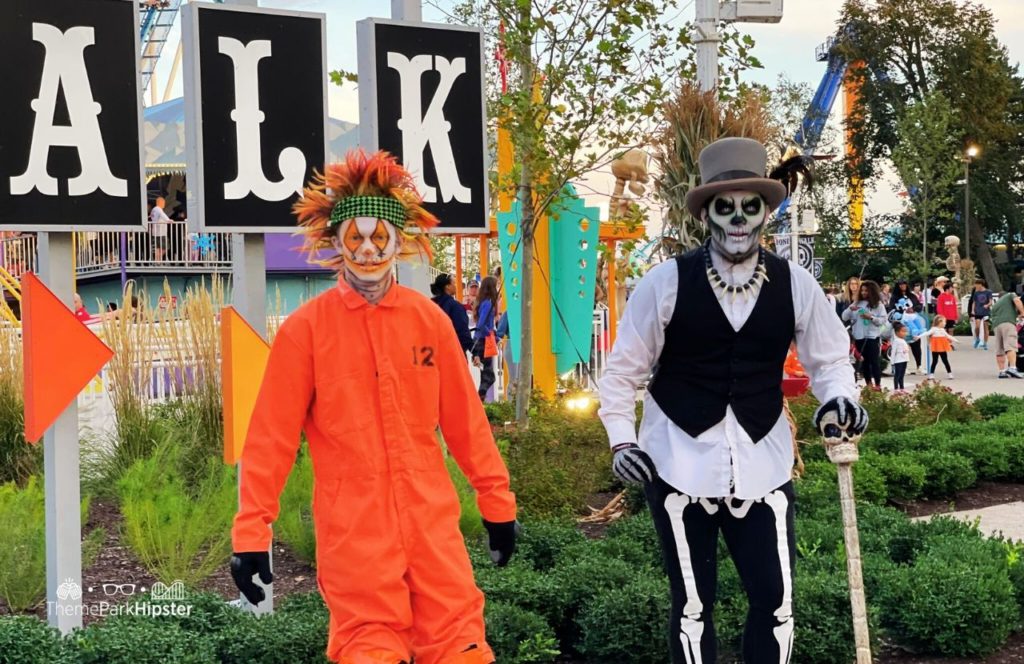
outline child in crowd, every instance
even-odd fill
[[[908,344],[915,361],[916,369],[911,373],[916,374],[921,372],[922,355],[921,336],[926,330],[926,324],[924,318],[917,312],[912,300],[908,298],[904,298],[897,306],[902,313],[901,317],[899,321],[908,328]]]
[[[905,392],[905,387],[904,383],[907,366],[911,354],[909,345],[906,341],[908,330],[907,326],[899,322],[893,323],[893,336],[889,352],[889,358],[893,369],[894,381],[894,390],[897,392]]]
[[[932,326],[928,331],[921,335],[921,339],[927,337],[929,341],[932,358],[927,377],[932,380],[939,360],[941,359],[950,379],[954,378],[948,358],[948,352],[952,350],[952,345],[957,342],[952,335],[945,329],[947,319],[941,315],[936,315],[932,322]]]

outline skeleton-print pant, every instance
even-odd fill
[[[693,498],[679,492],[659,478],[646,486],[647,497],[662,545],[672,596],[669,637],[672,664],[714,664],[716,660],[716,639],[712,615],[716,597],[718,532],[722,532],[748,598],[750,607],[743,636],[743,656],[745,664],[786,664],[790,661],[793,639],[792,584],[795,547],[793,524],[793,489],[790,481],[763,498],[755,500]]]

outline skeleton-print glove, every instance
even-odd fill
[[[491,559],[499,568],[507,565],[516,549],[516,539],[521,531],[521,527],[518,521],[514,521],[495,523],[484,519],[483,524],[488,533],[488,546]]]
[[[618,479],[627,484],[642,485],[653,481],[657,474],[654,464],[650,457],[634,443],[623,443],[611,448],[614,453],[613,464],[613,473]]]
[[[813,422],[815,426],[824,438],[832,440],[845,438],[858,437],[863,434],[868,423],[868,413],[860,404],[847,397],[835,397],[820,406],[815,413]]]
[[[264,551],[260,552],[250,552],[234,553],[231,559],[230,566],[232,577],[237,587],[244,597],[253,605],[257,605],[265,599],[265,590],[253,581],[253,576],[258,574],[263,584],[270,584],[273,580],[270,564],[269,552]]]

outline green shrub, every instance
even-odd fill
[[[566,549],[578,545],[588,545],[586,538],[575,526],[573,522],[567,521],[530,521],[525,524],[518,540],[516,556],[530,563],[533,568],[539,571],[545,571],[553,567]]]
[[[498,568],[491,564],[485,564],[475,569],[476,583],[489,601],[505,602],[536,613],[543,616],[552,624],[559,622],[569,601],[567,589],[563,586],[560,578],[534,570],[526,560],[515,558],[505,568]]]
[[[175,451],[167,446],[161,446],[152,457],[136,462],[123,476],[117,485],[126,541],[149,571],[165,582],[179,579],[189,586],[193,586],[227,563],[231,553],[231,526],[237,503],[237,489],[234,469],[222,464],[219,459],[209,459],[206,474],[190,485],[178,474]]]
[[[316,556],[316,540],[312,509],[314,482],[312,460],[304,444],[281,495],[279,516],[274,525],[274,533],[277,538],[289,545],[290,549],[300,558],[315,566]]]
[[[590,664],[620,664],[627,661],[633,664],[663,664],[666,660],[667,634],[670,600],[667,580],[654,575],[644,575],[623,586],[604,590],[593,598],[582,610],[578,620],[581,633],[579,650]]]
[[[931,382],[920,386],[912,394],[914,404],[915,422],[919,424],[931,424],[941,422],[948,422],[967,423],[981,420],[981,414],[971,401],[963,394],[955,392],[941,384]]]
[[[861,449],[865,452],[875,452],[881,454],[897,454],[902,452],[935,449],[944,446],[955,432],[960,432],[965,428],[961,425],[957,424],[941,423],[943,424],[922,427],[907,431],[880,433],[873,432],[873,425],[869,425],[868,433],[861,442]]]
[[[0,664],[50,664],[61,661],[64,650],[60,632],[37,618],[24,616],[0,618]]]
[[[958,454],[968,459],[976,471],[979,480],[1002,480],[1011,478],[1011,463],[1010,456],[1011,448],[1007,443],[1006,437],[980,431],[964,433],[947,441],[943,448],[945,451]]]
[[[742,637],[748,611],[748,601],[734,563],[728,554],[720,549],[718,569],[717,600],[713,617],[719,651],[719,661],[731,662],[742,660]]]
[[[1014,411],[1024,410],[1024,399],[1009,396],[1001,394],[991,394],[980,397],[974,401],[974,405],[982,417],[988,421],[1009,411],[1016,410]]]
[[[515,664],[554,662],[560,653],[554,632],[542,616],[509,603],[494,601],[488,601],[485,607],[485,616],[487,641],[493,650],[497,661]]]
[[[174,622],[134,617],[114,617],[75,632],[68,637],[69,650],[73,653],[73,661],[79,664],[161,664],[168,662],[187,664],[208,664],[217,661],[216,652],[212,639],[188,633]]]
[[[316,664],[327,664],[326,654],[329,618],[327,613],[317,614],[304,611],[292,612],[278,612],[260,617],[245,613],[218,633],[216,638],[217,662],[224,664],[289,664],[297,662]]]
[[[878,599],[883,623],[897,642],[923,652],[945,656],[969,657],[985,655],[998,649],[1018,623],[1019,609],[1008,573],[1006,559],[1000,552],[998,543],[977,539],[946,537],[933,539],[912,565],[899,568],[891,573]]]
[[[645,512],[614,522],[606,532],[606,539],[610,544],[615,541],[621,539],[635,544],[639,550],[649,552],[646,559],[648,566],[660,569],[664,565],[661,550],[661,544],[650,513]]]
[[[924,450],[908,453],[904,456],[921,465],[925,470],[925,477],[922,492],[925,497],[934,498],[951,497],[964,490],[973,486],[977,483],[977,474],[970,460],[959,454],[940,450]]]
[[[14,611],[22,611],[32,608],[43,600],[46,590],[45,495],[44,486],[31,476],[22,489],[13,483],[0,485],[0,578],[0,595]],[[105,534],[101,529],[96,529],[86,537],[82,551],[83,565],[87,566],[94,559]],[[81,502],[81,520],[83,524],[87,519],[89,502],[87,498]]]
[[[813,442],[820,440],[820,435],[813,425],[813,415],[820,404],[810,391],[803,395],[787,400],[797,426],[797,439],[806,442]]]
[[[846,575],[827,571],[809,572],[801,571],[794,576],[794,604],[795,636],[793,661],[809,664],[832,664],[854,661],[854,640],[850,609],[850,600]]]
[[[502,434],[507,441],[507,462],[522,513],[534,518],[575,515],[584,509],[586,499],[593,494],[607,489],[614,484],[611,468],[611,456],[603,426],[597,416],[583,417],[569,416],[553,409],[532,419],[528,430],[511,430]]]
[[[992,419],[977,427],[972,428],[971,431],[980,431],[997,434],[1005,436],[1014,436],[1019,435],[1024,428],[1024,410],[1013,410],[1007,412]]]
[[[448,455],[445,461],[447,469],[460,503],[460,518],[459,523],[460,531],[466,539],[479,539],[485,537],[485,529],[482,522],[482,517],[476,499],[476,493],[452,456]]]
[[[893,455],[883,455],[867,454],[863,455],[858,465],[870,466],[880,471],[885,481],[887,497],[892,500],[911,501],[922,496],[926,473],[924,466],[920,464],[909,454],[902,453]]]
[[[800,514],[812,513],[819,509],[837,504],[839,499],[837,469],[831,461],[807,462],[804,476],[793,483],[797,497],[796,508]],[[885,478],[877,467],[868,463],[861,462],[853,465],[854,485],[855,495],[858,501],[872,503],[884,503],[888,496]]]

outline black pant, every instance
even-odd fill
[[[905,389],[904,383],[907,365],[907,362],[893,363],[894,379],[894,390],[901,390]]]
[[[921,339],[915,341],[908,344],[915,361],[917,370],[920,370],[922,361]]]
[[[737,499],[697,499],[680,493],[658,477],[644,489],[661,542],[672,594],[672,605],[669,628],[669,645],[672,664],[687,664],[694,661],[697,650],[704,664],[714,664],[716,657],[716,639],[713,618],[717,581],[717,542],[720,529],[738,572],[750,605],[743,637],[744,664],[777,664],[790,661],[793,639],[792,583],[796,552],[793,524],[794,516],[792,483],[788,482],[762,499],[742,501]]]
[[[874,382],[875,386],[881,386],[880,344],[880,340],[876,338],[874,339],[861,339],[855,341],[856,347],[862,357],[861,368],[861,373],[867,384]]]
[[[494,367],[494,358],[484,358],[485,340],[483,339],[475,341],[472,353],[473,356],[480,359],[481,364],[480,368],[481,376],[478,394],[482,401],[485,398],[487,393],[496,381],[496,377]]]
[[[939,359],[941,359],[945,368],[948,373],[952,373],[947,352],[932,352],[932,360],[929,373],[933,374],[938,364]]]

